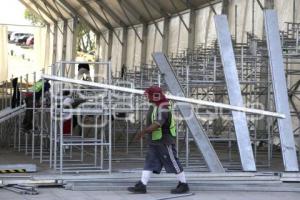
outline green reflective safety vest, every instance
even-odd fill
[[[176,125],[173,115],[172,111],[172,107],[171,104],[168,108],[169,112],[170,110],[171,115],[171,119],[169,119],[170,124],[169,127],[170,132],[173,137],[176,137]],[[152,132],[152,140],[160,140],[162,137],[162,129],[161,127],[157,129]],[[151,123],[153,123],[157,118],[157,113],[158,107],[156,106],[154,106],[151,116]]]
[[[30,89],[32,92],[40,92],[42,90],[43,86],[43,81],[39,81],[35,83]]]

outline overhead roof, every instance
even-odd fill
[[[118,27],[125,27],[140,24],[148,23],[164,17],[167,17],[181,12],[188,9],[193,9],[214,4],[223,1],[221,0],[20,0],[27,8],[39,15],[49,24],[62,20],[68,19],[77,16],[84,21],[95,31],[106,29],[110,29]]]

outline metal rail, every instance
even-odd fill
[[[170,95],[166,95],[168,99],[183,102],[209,106],[231,110],[244,112],[269,116],[281,118],[285,118],[285,115],[278,113],[263,110],[234,106],[222,103],[210,102],[197,99],[187,98],[178,96]],[[41,76],[45,79],[56,81],[59,81],[69,83],[84,85],[88,86],[101,88],[118,91],[125,92],[142,95],[144,94],[144,91],[142,90],[128,88],[117,86],[99,83],[90,82],[78,80],[56,76],[47,75],[43,75]]]

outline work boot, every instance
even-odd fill
[[[127,190],[133,193],[142,194],[146,193],[147,192],[146,189],[146,185],[145,185],[140,181],[137,183],[136,183],[134,187],[128,187]]]
[[[181,194],[185,193],[189,191],[189,187],[187,183],[185,183],[179,182],[176,188],[171,190],[171,193],[174,194]]]

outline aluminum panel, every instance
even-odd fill
[[[208,167],[210,171],[215,172],[224,172],[224,168],[223,168],[221,163],[206,134],[205,131],[196,116],[192,108],[191,104],[186,103],[184,104],[178,104],[177,106],[181,114],[185,120],[188,127],[191,133],[198,148],[201,152]],[[170,91],[173,95],[181,96],[184,97],[184,93],[182,88],[179,82],[175,76],[175,74],[171,66],[166,57],[163,53],[154,53],[153,58],[159,68],[160,71],[167,84]]]
[[[225,78],[230,104],[231,105],[243,107],[244,106],[238,76],[233,48],[231,40],[231,34],[230,34],[228,21],[226,15],[218,15],[214,17],[214,18],[217,35],[220,52],[222,61]],[[255,161],[251,144],[249,131],[245,112],[232,111],[232,115],[234,124],[237,141],[242,167],[244,171],[256,171]]]
[[[282,50],[279,32],[279,28],[277,15],[276,11],[272,10],[264,10],[264,17],[265,27],[267,42],[269,58],[272,80],[272,87],[273,85],[275,103],[276,111],[285,114],[286,118],[282,119],[277,119],[278,123],[280,138],[283,161],[285,170],[288,171],[299,171],[296,150],[293,132],[288,98],[288,93],[285,75],[283,60]]]

